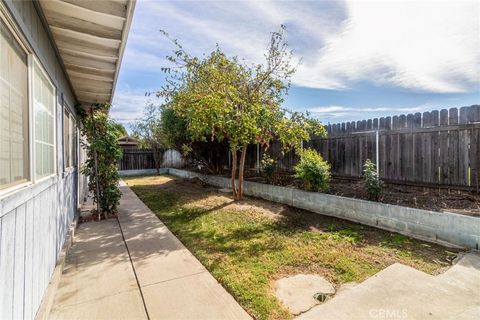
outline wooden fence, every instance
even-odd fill
[[[304,147],[316,148],[331,165],[333,175],[354,178],[361,177],[366,159],[370,159],[376,163],[382,179],[388,182],[430,186],[441,186],[473,190],[480,190],[480,105],[467,107],[437,110],[428,112],[403,115],[327,125],[328,138],[316,138],[304,143]],[[119,170],[151,169],[155,167],[151,150],[125,150],[123,158],[119,162]],[[283,155],[279,141],[273,141],[267,151],[277,160],[280,167],[285,170],[293,170],[293,166],[299,161],[298,157],[293,151]],[[247,168],[257,168],[263,152],[257,145],[249,146],[246,164]],[[230,164],[228,150],[225,146],[223,162],[225,167]]]
[[[351,177],[361,177],[365,160],[370,159],[377,163],[381,179],[392,182],[405,182],[428,185],[456,187],[478,190],[480,183],[480,105],[468,107],[445,109],[428,112],[403,115],[327,125],[328,137],[323,139],[314,138],[303,146],[316,149],[331,165],[333,175]],[[279,160],[279,165],[284,169],[291,170],[299,158],[292,152],[281,156],[281,146],[275,141],[268,152]],[[255,166],[257,155],[250,155],[248,161],[250,168]]]
[[[151,149],[127,149],[123,151],[123,155],[121,159],[117,162],[117,166],[119,170],[132,170],[151,169],[155,169],[155,164],[153,156],[153,153]]]

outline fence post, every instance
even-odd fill
[[[376,167],[377,175],[380,176],[379,169],[379,130],[376,130]]]
[[[228,167],[231,168],[231,152],[232,151],[228,150]]]
[[[256,166],[256,170],[258,174],[260,171],[260,147],[258,142],[257,145],[257,151]]]

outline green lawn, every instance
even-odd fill
[[[250,198],[235,204],[229,195],[218,193],[217,189],[203,185],[201,182],[178,179],[166,176],[126,178],[127,183],[140,198],[169,228],[251,315],[258,319],[287,319],[292,317],[274,296],[274,281],[284,276],[302,273],[314,273],[323,275],[338,286],[348,282],[360,282],[397,261],[432,274],[437,273],[450,264],[453,254],[442,247],[411,239],[401,235],[287,207],[261,200]]]

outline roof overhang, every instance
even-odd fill
[[[124,50],[126,45],[129,30],[133,15],[136,0],[38,0],[48,25],[76,97],[79,103],[85,106],[89,106],[94,103],[112,102],[112,100]]]

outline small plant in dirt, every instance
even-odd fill
[[[276,168],[276,161],[266,153],[264,153],[261,160],[262,170],[264,175],[268,182],[270,182]]]
[[[329,184],[331,176],[330,169],[330,165],[318,152],[313,149],[304,149],[299,151],[300,159],[299,163],[294,167],[295,172],[295,176],[303,181],[307,189],[315,191],[321,191],[326,192],[329,188]]]
[[[383,189],[383,183],[378,174],[376,166],[370,159],[367,159],[364,165],[364,175],[363,179],[364,181],[364,186],[370,200],[378,201],[382,193]]]

